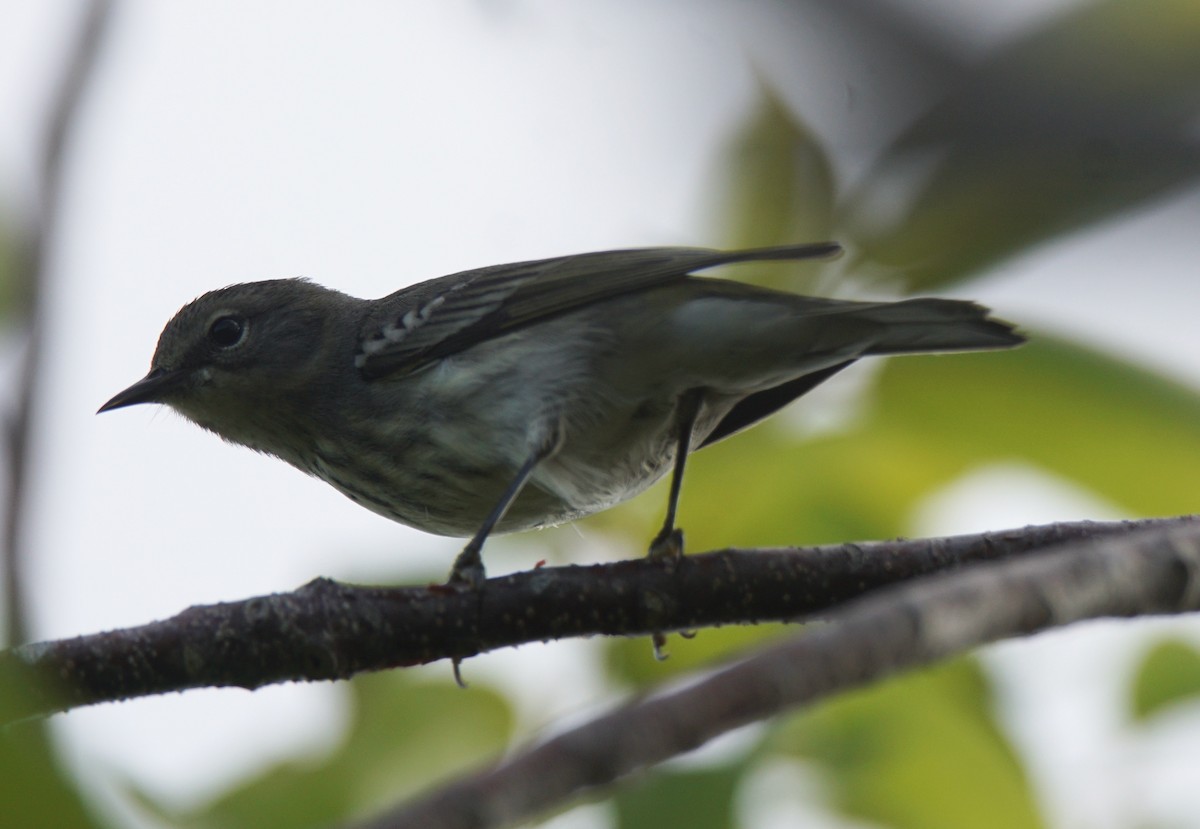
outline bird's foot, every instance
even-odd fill
[[[684,537],[682,529],[665,527],[651,542],[648,553],[648,559],[659,561],[676,562],[683,556],[684,546]],[[651,637],[654,658],[658,661],[665,661],[669,656],[666,649],[667,635],[661,631],[653,633]],[[692,638],[695,632],[682,634],[687,638]]]
[[[655,560],[667,559],[672,560],[682,557],[684,549],[684,538],[683,531],[678,528],[664,528],[651,542],[648,553],[648,557]]]
[[[460,689],[467,689],[468,685],[462,677],[461,669],[462,659],[460,658],[454,658],[452,661],[453,676],[456,684]]]
[[[655,660],[661,662],[666,660],[670,657],[666,650],[667,639],[666,634],[660,632],[656,632],[651,635],[653,653]]]
[[[453,591],[474,594],[481,605],[486,577],[486,571],[481,558],[481,550],[482,544],[473,539],[464,548],[455,560],[445,586]],[[454,657],[452,661],[453,676],[457,686],[464,689],[468,687],[462,676],[461,667],[462,657]]]
[[[486,581],[486,572],[480,553],[482,545],[473,540],[464,547],[456,559],[447,580],[447,586],[459,590],[468,590],[474,592],[481,592]]]

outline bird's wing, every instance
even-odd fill
[[[480,342],[596,302],[682,280],[691,272],[723,264],[755,260],[790,260],[829,257],[841,251],[836,242],[734,251],[674,247],[608,251],[487,267],[426,281],[381,299],[366,320],[361,331],[356,365],[368,379],[409,373],[434,360],[459,352]]]

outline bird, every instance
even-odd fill
[[[666,518],[650,545],[651,556],[678,556],[684,541],[675,519],[687,456],[756,424],[863,357],[1012,348],[1026,338],[973,301],[936,298],[860,301],[804,296],[696,273],[741,262],[823,259],[841,254],[835,241],[739,250],[669,247],[611,250],[478,268],[424,281],[375,300],[360,299],[297,277],[236,284],[203,294],[179,310],[161,332],[148,374],[104,403],[99,413],[143,403],[160,403],[226,440],[280,458],[382,516],[431,533],[470,539],[456,559],[447,585],[479,589],[487,576],[480,551],[489,536],[568,522],[624,502],[671,472]]]

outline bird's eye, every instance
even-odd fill
[[[209,341],[218,348],[227,349],[234,347],[241,343],[245,336],[247,328],[245,321],[239,318],[230,316],[222,316],[213,321],[209,329],[208,336]]]

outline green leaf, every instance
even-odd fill
[[[1185,386],[1111,356],[1047,336],[1035,335],[1027,346],[1012,352],[946,357],[905,358],[891,363],[881,379],[871,428],[902,431],[928,455],[952,456],[962,464],[975,464],[1004,459],[1021,460],[1045,468],[1123,506],[1135,515],[1174,514],[1194,511],[1200,479],[1200,395]]]
[[[69,827],[81,829],[99,828],[105,825],[91,815],[82,800],[75,781],[63,769],[50,741],[48,724],[46,720],[23,721],[0,729],[0,821],[5,827]],[[0,723],[10,719],[4,713],[27,711],[29,707],[17,698],[24,690],[0,682]]]
[[[481,758],[501,753],[512,733],[512,713],[501,695],[473,683],[468,694],[452,683],[415,680],[407,670],[359,676],[351,684],[354,701],[354,721],[342,745],[328,757],[304,757],[270,768],[202,808],[188,813],[173,813],[143,793],[134,793],[154,812],[181,827],[232,829],[270,826],[285,829],[337,825],[352,817],[378,811],[434,782],[479,763]]]
[[[830,236],[834,182],[827,154],[815,136],[772,90],[761,84],[757,110],[741,127],[727,147],[719,167],[727,178],[721,183],[716,203],[722,205],[721,228],[728,228],[729,247],[755,247],[827,240]],[[740,270],[748,280],[774,287],[800,282],[799,288],[810,287],[822,266],[812,263],[789,265],[749,265]]]
[[[732,805],[736,788],[746,770],[743,762],[735,765],[700,771],[654,771],[620,790],[615,798],[618,829],[662,829],[666,827],[686,827],[690,829],[733,829]]]
[[[1143,721],[1163,711],[1185,703],[1193,703],[1200,699],[1200,651],[1189,643],[1181,640],[1168,640],[1155,645],[1146,655],[1136,672],[1133,683],[1131,705],[1134,718]]]
[[[1017,829],[1042,826],[1034,795],[1019,762],[994,720],[988,684],[974,660],[961,659],[934,669],[912,674],[843,696],[789,722],[771,741],[775,751],[804,758],[828,771],[835,801],[846,814],[896,829]]]

